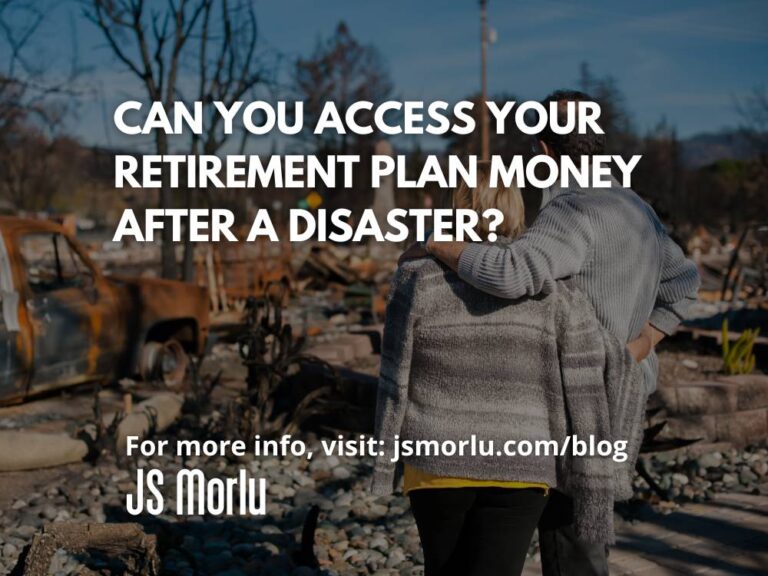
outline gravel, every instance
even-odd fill
[[[345,576],[360,574],[395,574],[417,576],[423,574],[423,554],[407,498],[397,495],[377,499],[369,493],[370,459],[325,457],[318,450],[310,463],[301,458],[246,458],[233,463],[220,459],[188,459],[187,464],[201,468],[208,476],[235,477],[243,467],[255,478],[265,478],[269,486],[266,517],[176,517],[171,510],[156,518],[141,517],[149,532],[163,534],[163,574],[186,576],[213,574],[232,576],[250,574],[308,576],[319,574]],[[137,520],[125,512],[125,493],[135,490],[133,465],[123,469],[107,456],[94,467],[82,466],[12,503],[0,514],[0,573],[9,573],[21,552],[42,525],[48,522],[129,522]],[[734,491],[768,494],[768,451],[763,445],[708,453],[693,457],[665,453],[644,458],[652,477],[666,491],[673,504],[664,503],[639,476],[635,481],[636,496],[665,512],[688,502],[703,502],[714,497],[717,492]],[[313,547],[321,568],[300,567],[296,560],[305,515],[314,504],[321,510]],[[163,490],[168,508],[174,507],[174,475],[183,465],[181,459],[170,457],[141,463],[165,470],[167,480]],[[51,574],[62,576],[78,571],[79,559],[63,552],[56,556]],[[537,558],[538,543],[534,539],[529,553]]]
[[[713,499],[718,492],[742,492],[754,494],[768,494],[768,450],[764,444],[739,450],[734,448],[721,451],[709,452],[694,456],[672,453],[663,453],[643,458],[651,475],[673,503],[682,504],[686,502],[703,502]],[[660,503],[660,499],[642,478],[636,477],[634,484],[636,495],[654,504]],[[674,506],[663,505],[664,512],[672,510]]]
[[[400,496],[376,499],[367,491],[371,462],[316,454],[310,463],[300,458],[260,458],[227,463],[220,459],[199,459],[194,463],[209,476],[236,477],[238,470],[245,467],[254,478],[266,478],[269,487],[267,515],[262,517],[176,517],[171,510],[155,518],[141,517],[149,532],[161,532],[172,545],[162,556],[164,573],[173,575],[214,574],[233,576],[240,574],[290,575],[307,576],[315,574],[422,574],[419,538],[412,516],[406,512],[407,500]],[[133,471],[120,469],[113,460],[104,457],[96,467],[85,468],[44,489],[45,494],[31,494],[13,502],[0,517],[0,573],[9,573],[22,550],[41,526],[48,522],[128,522],[137,520],[125,512],[125,493],[135,490]],[[321,511],[314,548],[321,565],[319,569],[296,565],[295,559],[305,516],[312,505],[318,505]],[[182,465],[181,458],[169,458],[145,464],[166,471],[166,484],[163,488],[167,509],[174,505],[175,487],[171,482]],[[63,553],[56,556],[51,573],[58,576],[77,572],[79,564],[75,557]]]

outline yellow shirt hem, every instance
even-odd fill
[[[542,489],[547,494],[549,486],[544,483],[514,481],[482,480],[435,475],[406,464],[404,468],[404,493],[407,494],[412,491],[423,489],[466,488],[478,488],[487,487],[517,489],[527,489],[531,488]]]

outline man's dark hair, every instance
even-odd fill
[[[539,139],[546,143],[558,155],[577,156],[603,154],[606,146],[606,139],[605,134],[596,134],[589,130],[586,134],[580,134],[575,130],[568,134],[557,134],[552,131],[549,121],[545,128],[539,135]],[[565,113],[565,102],[595,101],[588,94],[574,90],[557,90],[549,95],[541,102],[549,112],[550,103],[557,102],[561,104],[558,108],[558,114]],[[565,124],[561,120],[558,124]]]

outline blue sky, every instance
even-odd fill
[[[648,129],[665,116],[682,137],[738,125],[734,102],[756,86],[768,84],[768,2],[764,0],[666,0],[622,1],[489,0],[489,20],[499,39],[490,49],[489,92],[510,92],[523,99],[540,98],[553,89],[574,84],[581,61],[588,61],[597,76],[613,75],[624,92],[639,129]],[[266,49],[281,55],[285,63],[310,52],[320,37],[330,35],[341,18],[360,41],[376,46],[387,61],[399,98],[458,100],[479,88],[479,24],[477,0],[256,0],[260,28]],[[111,111],[119,100],[144,96],[131,91],[136,84],[109,52],[98,30],[82,18],[77,2],[64,2],[55,7],[31,49],[34,58],[45,59],[51,69],[68,66],[74,51],[80,66],[88,69],[86,80],[99,94],[83,98],[77,119],[68,128],[88,144],[124,144],[110,126]]]

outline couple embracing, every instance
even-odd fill
[[[376,419],[376,436],[390,447],[396,439],[456,444],[475,436],[499,449],[493,454],[412,455],[395,464],[382,457],[375,462],[373,493],[388,494],[402,484],[410,499],[424,551],[426,576],[491,576],[520,574],[534,530],[538,527],[544,576],[608,574],[607,547],[613,540],[613,503],[631,497],[631,480],[642,434],[641,423],[648,394],[654,390],[659,370],[654,346],[680,323],[697,294],[699,279],[696,267],[668,235],[653,210],[629,188],[544,189],[539,214],[526,230],[522,193],[515,187],[490,187],[487,173],[479,175],[477,187],[460,186],[454,195],[454,208],[500,209],[505,216],[496,241],[477,243],[427,241],[425,248],[412,248],[402,258],[394,279],[386,316]],[[552,157],[604,154],[605,136],[597,134],[557,134],[546,131],[539,135],[538,148]],[[585,93],[559,90],[543,102],[556,102],[564,115],[567,102],[591,100]],[[594,450],[596,446],[617,448],[614,452]],[[593,449],[573,450],[580,441]]]

